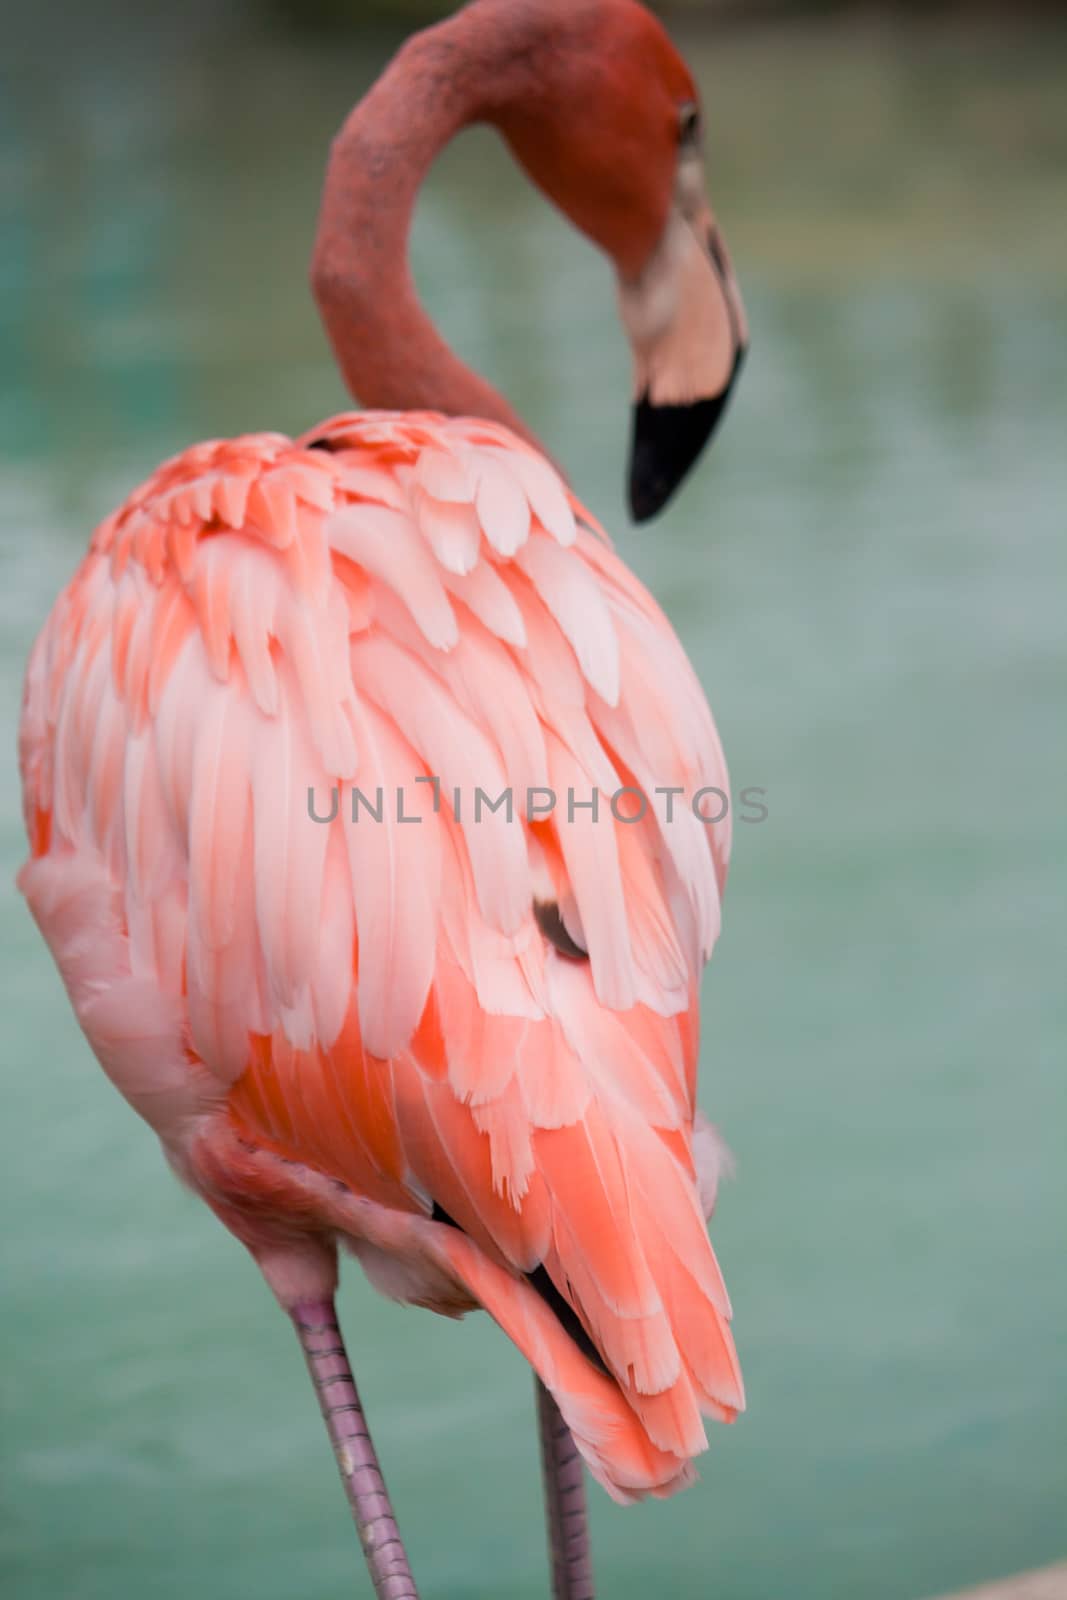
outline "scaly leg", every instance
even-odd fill
[[[301,1301],[290,1312],[315,1388],[378,1600],[417,1600],[417,1592],[351,1370],[332,1298]]]
[[[536,1388],[545,1501],[554,1600],[594,1600],[595,1593],[588,1530],[583,1464],[572,1437],[552,1396],[538,1378]]]

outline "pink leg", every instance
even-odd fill
[[[542,1456],[542,1465],[554,1600],[594,1600],[595,1592],[588,1532],[583,1464],[571,1435],[552,1396],[539,1380],[535,1380]]]
[[[348,1361],[332,1297],[302,1301],[292,1308],[291,1314],[318,1397],[378,1600],[418,1600],[417,1592]]]

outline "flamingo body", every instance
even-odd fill
[[[714,1197],[717,1151],[696,1113],[697,977],[716,936],[730,837],[695,817],[688,797],[727,780],[704,696],[667,621],[542,455],[501,425],[435,414],[343,414],[297,441],[266,433],[195,446],[162,467],[103,525],[40,635],[29,663],[19,745],[31,855],[19,881],[62,974],[80,1023],[108,1074],[159,1135],[170,1163],[252,1251],[284,1305],[332,1289],[334,1240],[346,1242],[385,1293],[453,1316],[482,1305],[516,1343],[554,1396],[593,1474],[619,1500],[680,1488],[706,1441],[701,1415],[731,1419],[743,1402],[726,1295],[703,1221]],[[626,785],[652,802],[637,822],[608,799]],[[655,789],[680,789],[670,821]],[[514,814],[477,801],[511,792]]]

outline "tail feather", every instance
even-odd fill
[[[419,1230],[424,1250],[463,1284],[517,1346],[554,1397],[592,1475],[616,1501],[626,1503],[648,1496],[663,1497],[687,1486],[694,1478],[687,1452],[662,1448],[654,1442],[616,1381],[600,1371],[583,1355],[547,1304],[528,1283],[495,1264],[458,1230],[411,1218],[411,1226]]]
[[[544,1262],[551,1279],[576,1308],[582,1322],[611,1370],[641,1393],[657,1393],[676,1382],[681,1366],[671,1333],[670,1323],[661,1303],[642,1315],[621,1316],[606,1300],[585,1265],[582,1252],[569,1228],[556,1214],[552,1243]]]
[[[485,1256],[475,1242],[453,1229],[434,1247],[446,1250],[458,1277],[518,1345],[556,1399],[594,1476],[617,1498],[670,1493],[692,1479],[688,1461],[708,1447],[702,1416],[730,1422],[744,1406],[743,1385],[729,1325],[729,1302],[699,1208],[694,1182],[651,1129],[614,1129],[592,1104],[581,1126],[535,1134],[539,1169],[551,1212],[551,1233],[542,1266],[574,1312],[609,1372],[599,1371],[581,1350],[550,1305],[527,1282]],[[616,1219],[628,1216],[629,1228],[621,1240]],[[596,1228],[601,1216],[613,1219],[612,1227]]]
[[[572,1305],[617,1382],[624,1399],[656,1445],[684,1458],[708,1448],[701,1414],[732,1419],[744,1405],[740,1370],[729,1328],[730,1302],[708,1237],[693,1177],[683,1170],[671,1149],[638,1117],[592,1103],[581,1127],[536,1134],[537,1162],[552,1204],[552,1233],[544,1264],[555,1285]],[[603,1206],[610,1207],[611,1227],[599,1227]]]

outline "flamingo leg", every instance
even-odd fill
[[[595,1592],[588,1528],[583,1464],[570,1432],[552,1396],[539,1379],[535,1379],[545,1501],[554,1600],[594,1600]]]
[[[349,1363],[332,1297],[300,1302],[290,1311],[318,1398],[371,1577],[377,1600],[418,1600],[416,1588]]]

